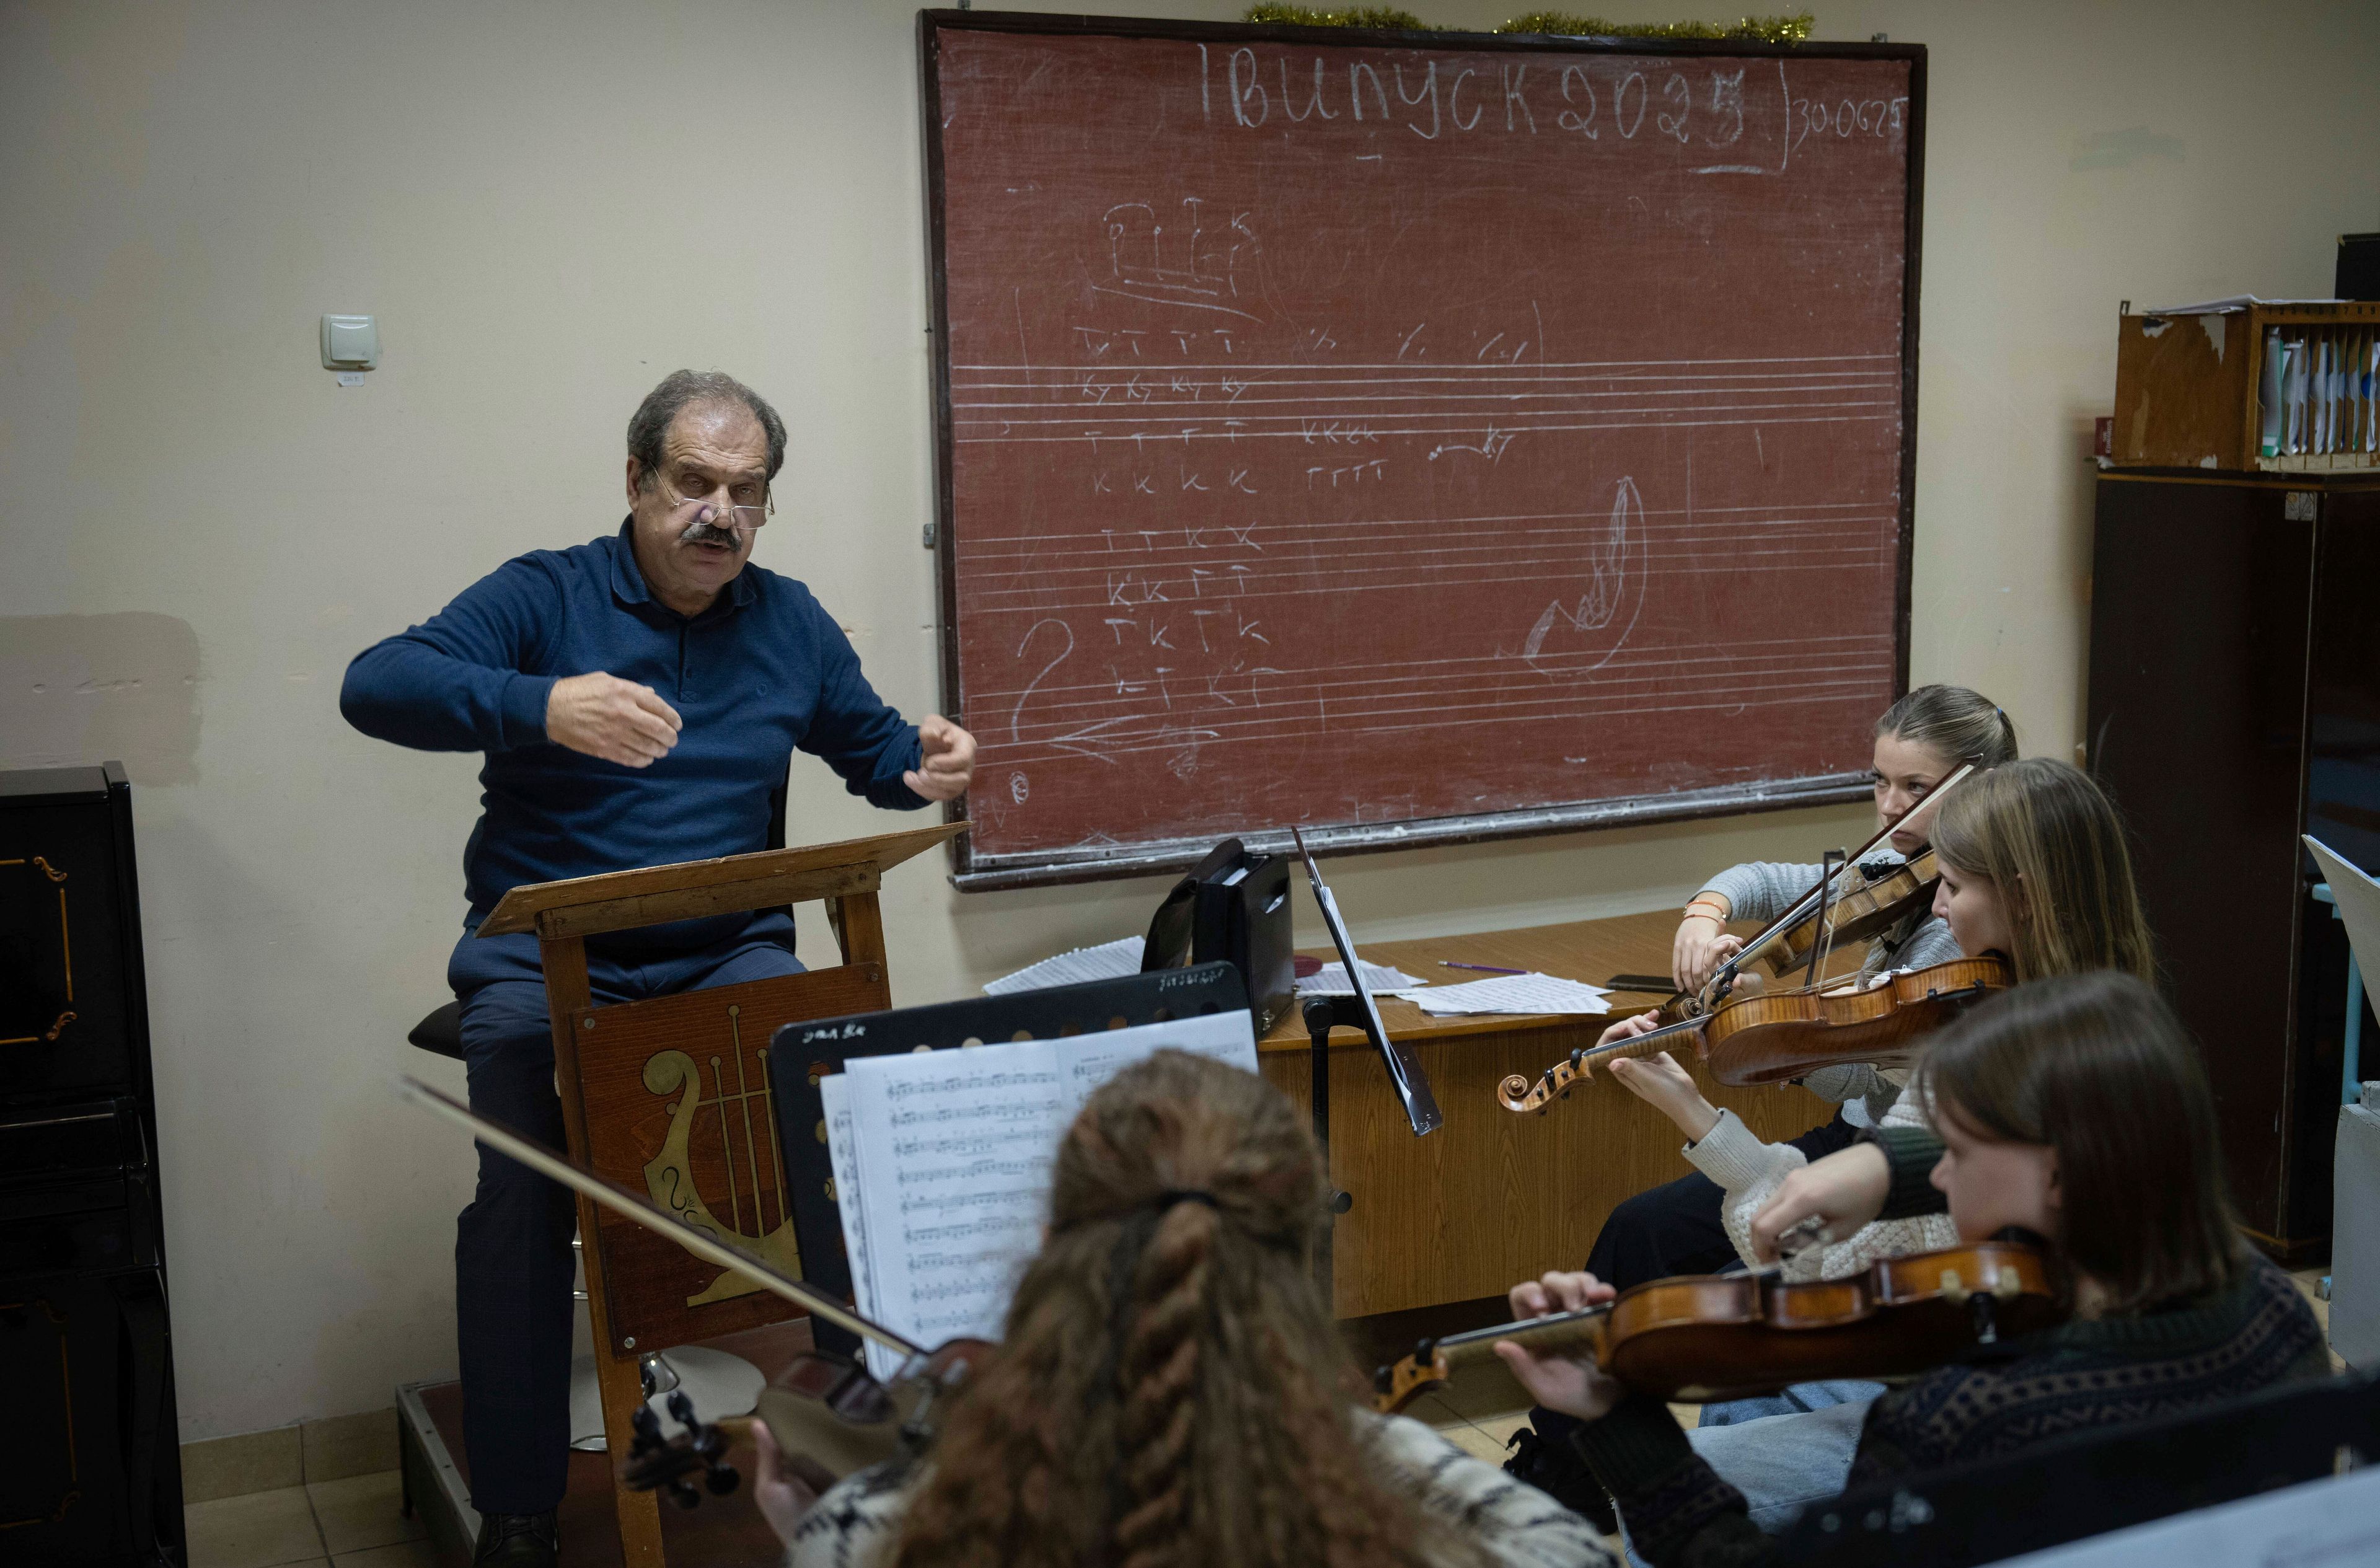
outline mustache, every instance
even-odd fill
[[[686,544],[721,543],[732,548],[739,547],[741,541],[740,531],[731,527],[722,528],[710,521],[698,520],[686,528],[679,538],[679,542]]]

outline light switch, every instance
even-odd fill
[[[376,367],[379,355],[379,343],[375,318],[370,315],[325,315],[321,320],[322,368],[337,371],[370,370]]]

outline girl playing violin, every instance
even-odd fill
[[[1093,1095],[1057,1149],[1048,1237],[1016,1289],[999,1351],[954,1396],[928,1458],[857,1473],[815,1501],[781,1473],[764,1435],[759,1500],[790,1546],[793,1568],[944,1565],[1220,1565],[1605,1568],[1611,1560],[1581,1519],[1408,1418],[1378,1416],[1350,1401],[1350,1361],[1310,1271],[1322,1210],[1322,1174],[1309,1132],[1285,1099],[1257,1076],[1172,1051],[1121,1073]]]
[[[2070,1319],[2060,1327],[1994,1345],[1885,1394],[1866,1410],[1851,1466],[1815,1445],[1782,1445],[1771,1460],[1804,1469],[1798,1490],[1772,1486],[1767,1521],[1781,1525],[1804,1503],[1854,1484],[2008,1453],[2042,1435],[2168,1415],[2329,1370],[2323,1337],[2305,1301],[2281,1271],[2240,1244],[2226,1193],[2214,1111],[2200,1060],[2166,1004],[2139,978],[2105,968],[2023,984],[1986,1001],[1937,1036],[1916,1071],[1917,1100],[1932,1108],[1928,1125],[1876,1127],[1862,1142],[1791,1174],[1751,1227],[1763,1256],[1772,1256],[1780,1233],[1815,1215],[1840,1231],[1887,1218],[1945,1210],[1962,1239],[2015,1236],[2045,1246]],[[1539,1355],[1507,1341],[1496,1349],[1539,1403],[1583,1421],[1571,1441],[1617,1502],[1636,1554],[1662,1567],[1761,1562],[1770,1550],[1743,1494],[1699,1454],[1661,1402],[1629,1392],[1589,1362]],[[1591,1273],[1551,1273],[1511,1292],[1515,1318],[1587,1307],[1616,1294]]]
[[[2004,954],[2021,983],[2054,975],[2106,968],[2154,980],[2152,942],[2139,908],[2121,825],[2110,803],[2087,775],[2061,761],[2035,759],[2007,763],[1961,786],[1937,811],[1931,839],[1941,878],[1933,909],[1957,943],[1955,955]],[[1752,1219],[1808,1157],[1795,1142],[1762,1143],[1735,1113],[1712,1108],[1684,1066],[1667,1054],[1610,1063],[1612,1076],[1670,1117],[1689,1140],[1682,1152],[1722,1194],[1720,1211],[1734,1256],[1752,1268],[1764,1262],[1752,1240]],[[1857,1273],[1877,1259],[1955,1246],[1959,1238],[1948,1217],[1937,1213],[1897,1218],[1838,1231],[1834,1242],[1804,1249],[1782,1264],[1788,1279],[1835,1279]],[[1530,1438],[1516,1438],[1531,1465],[1513,1472],[1600,1519],[1597,1489],[1560,1444],[1571,1428],[1558,1412],[1533,1412]],[[1795,1385],[1778,1395],[1705,1407],[1704,1428],[1739,1428],[1762,1416],[1865,1404],[1882,1392],[1878,1383],[1844,1380]],[[1766,1465],[1781,1433],[1746,1428],[1723,1437],[1697,1437],[1724,1467]],[[1859,1409],[1849,1407],[1790,1435],[1798,1447],[1848,1456]],[[1882,1129],[1923,1127],[1922,1103],[1904,1092],[1876,1123]],[[1607,1042],[1643,1032],[1654,1023],[1650,1015],[1615,1024],[1602,1038]]]
[[[1963,687],[1932,684],[1913,689],[1881,715],[1874,729],[1873,771],[1879,825],[1892,827],[1891,846],[1905,858],[1925,848],[1933,814],[1925,803],[1934,787],[1965,761],[1985,770],[2016,759],[2016,736],[2005,714],[1986,699]],[[1591,1250],[1587,1269],[1621,1288],[1658,1278],[1716,1271],[1736,1255],[1720,1215],[1720,1189],[1698,1172],[1632,1197],[1614,1209]],[[1688,905],[1673,942],[1673,979],[1682,991],[1697,991],[1742,943],[1723,928],[1728,919],[1771,920],[1818,881],[1821,866],[1755,862],[1736,866],[1714,878]],[[1873,940],[1861,968],[1863,978],[1897,968],[1918,968],[1961,956],[1958,945],[1939,917],[1922,911]],[[1862,1101],[1858,1123],[1878,1120],[1899,1097],[1900,1088],[1870,1066],[1822,1068],[1803,1080],[1804,1087],[1839,1104]],[[1828,1123],[1790,1141],[1803,1156],[1814,1160],[1849,1145],[1859,1127],[1840,1112]],[[1975,785],[1973,776],[1951,798]]]
[[[1940,807],[1931,832],[1940,879],[1933,908],[1964,956],[1998,954],[2009,958],[2019,982],[2095,969],[2113,969],[2149,981],[2155,978],[2151,939],[2141,915],[2123,833],[2113,808],[2089,777],[2067,763],[2037,759],[2008,763],[1963,785]],[[1611,1076],[1668,1115],[1686,1136],[1685,1157],[1725,1191],[1721,1210],[1731,1244],[1748,1266],[1757,1266],[1749,1223],[1788,1173],[1807,1161],[1793,1143],[1763,1144],[1734,1113],[1711,1107],[1684,1066],[1668,1054],[1610,1063]],[[1828,1247],[1809,1249],[1787,1264],[1788,1278],[1840,1278],[1859,1271],[1877,1258],[1953,1246],[1946,1217],[1869,1225]],[[1918,1106],[1904,1093],[1878,1122],[1883,1127],[1923,1125]],[[1603,1040],[1627,1039],[1652,1027],[1652,1014],[1614,1025]]]

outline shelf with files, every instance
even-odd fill
[[[2120,315],[2111,466],[2187,468],[2231,471],[2331,473],[2380,469],[2380,303],[2357,301],[2226,302],[2208,308]]]

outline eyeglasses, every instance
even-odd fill
[[[669,502],[673,513],[692,509],[696,514],[688,529],[733,529],[747,536],[762,527],[774,511],[773,492],[763,486],[763,501],[758,504],[729,503],[722,506],[710,498],[723,491],[733,494],[733,487],[723,480],[704,494],[689,496],[681,492],[678,480],[658,475],[660,493]]]

